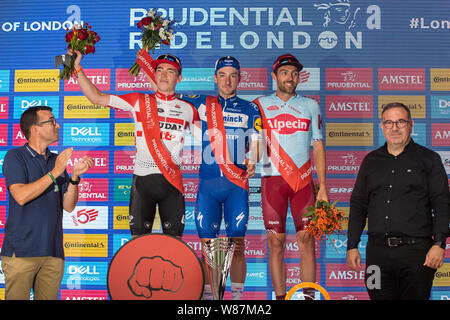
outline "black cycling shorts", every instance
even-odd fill
[[[133,175],[131,192],[129,210],[130,229],[132,235],[141,235],[151,233],[156,213],[156,206],[158,205],[163,232],[173,236],[182,236],[184,229],[184,223],[185,207],[184,196],[171,184],[170,184],[162,174],[152,174],[145,176],[141,176]]]

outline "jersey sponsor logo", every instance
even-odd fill
[[[303,118],[298,118],[293,115],[289,114],[280,114],[275,117],[267,119],[272,130],[276,130],[280,134],[292,134],[298,132],[298,131],[307,132],[309,131],[310,127],[311,120]]]
[[[237,127],[246,128],[248,125],[248,115],[237,113],[223,112],[224,125],[228,127]]]

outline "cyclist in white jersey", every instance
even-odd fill
[[[267,150],[263,158],[261,189],[261,206],[269,244],[269,267],[274,289],[277,299],[284,299],[286,292],[286,276],[284,266],[284,255],[286,236],[286,217],[289,202],[294,221],[301,258],[300,276],[302,282],[315,282],[315,252],[313,236],[306,231],[305,227],[308,221],[302,218],[307,207],[315,203],[314,185],[312,181],[312,170],[309,157],[309,150],[312,142],[313,152],[319,183],[318,200],[328,200],[325,182],[325,151],[322,140],[320,111],[320,107],[315,100],[300,96],[294,93],[299,81],[299,74],[303,67],[294,56],[288,54],[278,57],[273,66],[272,77],[277,84],[277,92],[271,95],[259,98],[253,101],[260,107]],[[311,290],[304,290],[305,294],[312,294]]]
[[[135,126],[136,156],[130,200],[129,212],[131,234],[135,236],[151,233],[157,205],[162,224],[163,232],[175,236],[181,237],[184,230],[184,222],[185,206],[182,186],[181,173],[177,171],[181,161],[180,153],[183,147],[187,127],[191,127],[198,118],[197,110],[190,104],[175,97],[175,87],[182,79],[181,73],[182,69],[179,59],[171,55],[162,55],[152,62],[155,73],[157,90],[154,95],[146,95],[142,93],[131,93],[123,95],[109,95],[98,90],[86,76],[81,67],[81,55],[77,51],[77,56],[74,65],[79,86],[85,95],[92,103],[131,112],[133,116]],[[155,113],[151,114],[153,100],[156,104]],[[150,122],[154,125],[154,130],[150,131],[147,126]]]

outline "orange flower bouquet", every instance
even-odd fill
[[[307,211],[304,215],[304,217],[309,217],[310,221],[307,227],[307,231],[311,234],[317,239],[320,240],[336,232],[340,232],[342,229],[342,220],[344,215],[344,211],[339,211],[335,206],[336,202],[331,204],[326,201],[318,200],[316,206],[311,206],[307,208]]]

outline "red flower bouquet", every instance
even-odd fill
[[[66,43],[68,43],[67,48],[78,51],[85,55],[86,54],[95,53],[95,46],[100,40],[100,36],[95,32],[91,30],[93,28],[87,23],[85,23],[84,26],[76,25],[70,31],[68,28],[66,33],[65,38]],[[73,66],[75,58],[71,60],[70,66],[65,65],[63,69],[60,74],[60,79],[70,79],[75,70]]]
[[[142,43],[142,47],[152,51],[153,54],[156,47],[161,44],[170,45],[170,43],[173,39],[174,31],[173,27],[176,23],[174,21],[167,18],[163,18],[158,12],[157,14],[157,9],[150,9],[147,16],[143,18],[137,23],[137,27],[142,31],[141,38]],[[129,70],[129,74],[135,76],[139,74],[141,68],[139,64],[135,63]]]

